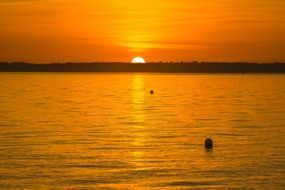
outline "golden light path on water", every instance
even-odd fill
[[[145,111],[143,108],[145,104],[145,94],[144,81],[144,77],[139,75],[135,75],[133,76],[132,89],[132,101],[133,109],[132,114],[133,112],[132,118],[133,122],[137,123],[137,125],[133,126],[134,133],[133,142],[134,147],[136,147],[136,150],[133,150],[132,153],[134,157],[134,161],[138,162],[143,161],[144,153],[143,149],[144,145],[145,137],[147,134],[147,126],[144,125],[145,121]]]

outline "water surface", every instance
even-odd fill
[[[285,186],[285,75],[206,75],[130,74],[99,74],[3,73],[0,76],[0,189],[171,189],[281,189]],[[204,151],[203,142],[206,137],[214,138],[214,151]],[[150,95],[149,90],[154,90],[154,94]]]

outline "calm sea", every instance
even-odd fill
[[[108,190],[119,189],[184,189],[285,189],[285,75],[202,75],[134,74],[99,74],[3,73],[0,76],[0,189],[104,189]],[[204,149],[204,140],[209,137],[214,140],[214,148],[211,152]],[[154,95],[149,94],[150,90],[154,90]]]

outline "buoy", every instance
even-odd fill
[[[150,94],[154,94],[154,91],[152,90],[150,90]]]
[[[208,137],[205,141],[205,149],[213,149],[213,140],[209,138]]]

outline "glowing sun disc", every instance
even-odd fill
[[[144,59],[141,57],[136,57],[134,58],[133,58],[131,62],[134,63],[146,63]]]

